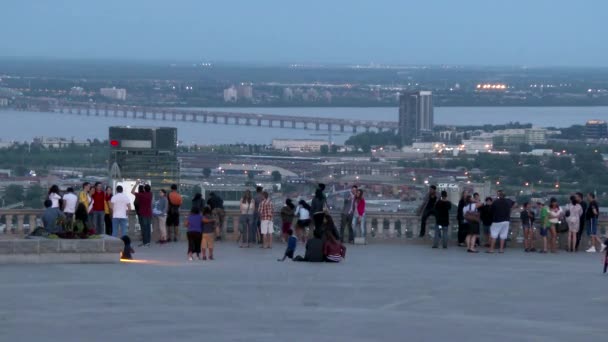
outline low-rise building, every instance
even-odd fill
[[[328,142],[326,140],[304,139],[272,139],[272,145],[273,149],[277,150],[299,152],[316,152],[320,151],[322,145],[328,145]]]
[[[111,88],[101,88],[100,91],[100,95],[110,99],[123,101],[126,100],[127,93],[125,88],[119,88],[113,87]]]

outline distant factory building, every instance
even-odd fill
[[[605,121],[601,120],[588,120],[585,126],[584,133],[584,137],[587,139],[596,140],[608,138],[608,125]]]
[[[426,134],[431,134],[434,126],[434,117],[432,93],[431,91],[406,92],[400,96],[399,103],[399,133],[402,145],[406,145]]]
[[[118,100],[122,101],[126,100],[127,93],[125,88],[117,88],[113,87],[111,88],[101,88],[100,91],[100,95],[113,100]]]

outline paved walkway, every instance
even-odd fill
[[[349,246],[346,263],[340,264],[277,263],[284,246],[276,246],[274,250],[238,249],[233,242],[218,245],[216,262],[185,262],[185,243],[137,250],[135,256],[149,264],[89,265],[18,265],[0,266],[0,341],[361,341],[604,341],[608,327],[608,276],[601,275],[601,258],[599,254],[528,255],[512,249],[503,255],[467,254],[462,249],[434,250],[424,246],[387,245]]]

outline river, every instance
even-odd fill
[[[173,121],[158,121],[60,114],[1,110],[0,115],[0,141],[26,141],[38,136],[74,138],[80,140],[97,138],[107,139],[108,127],[118,125],[145,126],[172,126],[178,128],[179,139],[188,144],[215,144],[236,143],[269,144],[273,138],[329,139],[323,133],[310,130],[299,130],[249,126],[219,125]],[[583,124],[590,119],[600,119],[608,121],[608,106],[602,107],[435,107],[435,124],[465,125],[498,124],[512,122],[531,123],[536,126],[566,127],[575,124]],[[213,110],[239,112],[328,117],[370,120],[380,120],[397,121],[398,108],[380,107],[350,108],[346,107],[308,108],[230,108],[207,108]],[[334,133],[331,139],[337,143],[342,143],[349,137],[350,133]]]

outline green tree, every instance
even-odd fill
[[[203,170],[203,174],[204,178],[209,178],[211,175],[211,169],[209,168],[204,168]]]
[[[330,150],[331,154],[337,154],[338,152],[339,147],[337,145],[333,144],[332,143]]]
[[[24,200],[24,187],[20,185],[14,184],[10,184],[5,188],[4,195],[3,200],[4,198],[5,205],[13,204]]]
[[[329,152],[329,146],[327,145],[321,145],[320,148],[320,153],[323,155],[327,155]]]
[[[26,194],[25,193],[24,206],[33,209],[39,209],[43,207],[44,198],[45,192],[43,188],[38,184],[34,184],[28,188]]]
[[[280,172],[276,170],[271,172],[271,177],[274,183],[275,182],[281,182],[282,178],[282,176]]]

